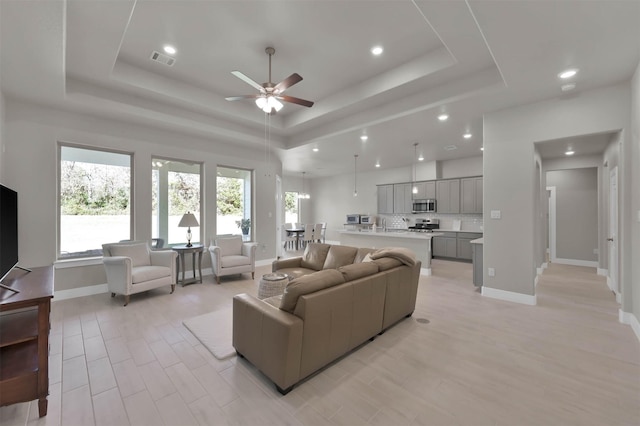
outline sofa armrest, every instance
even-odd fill
[[[130,288],[132,284],[132,262],[130,257],[120,256],[103,257],[103,262],[105,269],[109,291],[111,292],[125,295],[130,294]]]
[[[177,251],[171,250],[156,250],[154,251],[150,251],[150,257],[151,265],[156,266],[164,266],[172,268],[172,276],[175,272],[176,264],[176,259],[178,255]]]
[[[290,258],[272,261],[272,272],[276,272],[280,269],[301,267],[302,257],[293,257],[295,258]]]
[[[255,261],[255,256],[258,244],[258,243],[253,242],[255,243],[243,243],[242,246],[242,255],[250,258],[252,265]]]
[[[299,380],[302,346],[303,321],[298,317],[281,310],[248,294],[239,294],[233,297],[233,345],[236,350],[266,375],[281,389],[289,388]]]

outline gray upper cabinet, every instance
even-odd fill
[[[464,178],[460,180],[461,186],[461,213],[483,213],[483,177],[475,177],[473,178]]]
[[[436,181],[436,211],[439,213],[460,213],[460,179],[451,179],[449,180],[440,180]]]
[[[377,190],[378,214],[392,214],[394,211],[394,197],[393,184],[386,185],[378,185]]]
[[[422,181],[414,183],[417,189],[417,193],[413,194],[412,192],[412,198],[415,200],[431,199],[435,199],[436,195],[436,181]]]
[[[412,198],[412,183],[405,183],[401,184],[393,184],[393,213],[411,213],[413,205]]]

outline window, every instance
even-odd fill
[[[102,150],[90,149],[61,145],[60,149],[59,192],[59,259],[75,258],[102,255],[102,244],[131,238],[132,221],[131,208],[131,183],[132,155]]]
[[[153,187],[152,198],[152,238],[161,238],[165,246],[187,243],[187,229],[178,227],[179,222],[185,213],[190,212],[195,216],[199,224],[203,223],[200,214],[201,172],[201,164],[157,158],[152,158],[152,183]],[[191,227],[192,236],[191,243],[200,243],[200,227]]]
[[[299,201],[298,192],[285,192],[285,223],[296,223],[300,222],[299,217]]]
[[[248,170],[223,167],[217,167],[217,234],[248,234],[252,227],[251,215],[252,183],[252,172]]]

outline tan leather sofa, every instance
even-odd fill
[[[275,383],[279,393],[286,394],[298,382],[382,332],[403,318],[411,315],[415,307],[421,263],[406,248],[375,250],[324,244],[308,244],[303,257],[273,262],[273,271],[291,273],[297,277],[288,284],[283,295],[261,300],[249,294],[237,294],[233,300],[233,345],[240,356],[244,357]]]

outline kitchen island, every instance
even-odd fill
[[[421,270],[421,274],[426,275],[431,275],[431,237],[442,235],[437,232],[412,232],[404,230],[368,231],[338,230],[340,237],[340,244],[357,247],[377,248],[390,247],[402,247],[410,249],[416,254],[416,258],[422,262]]]

